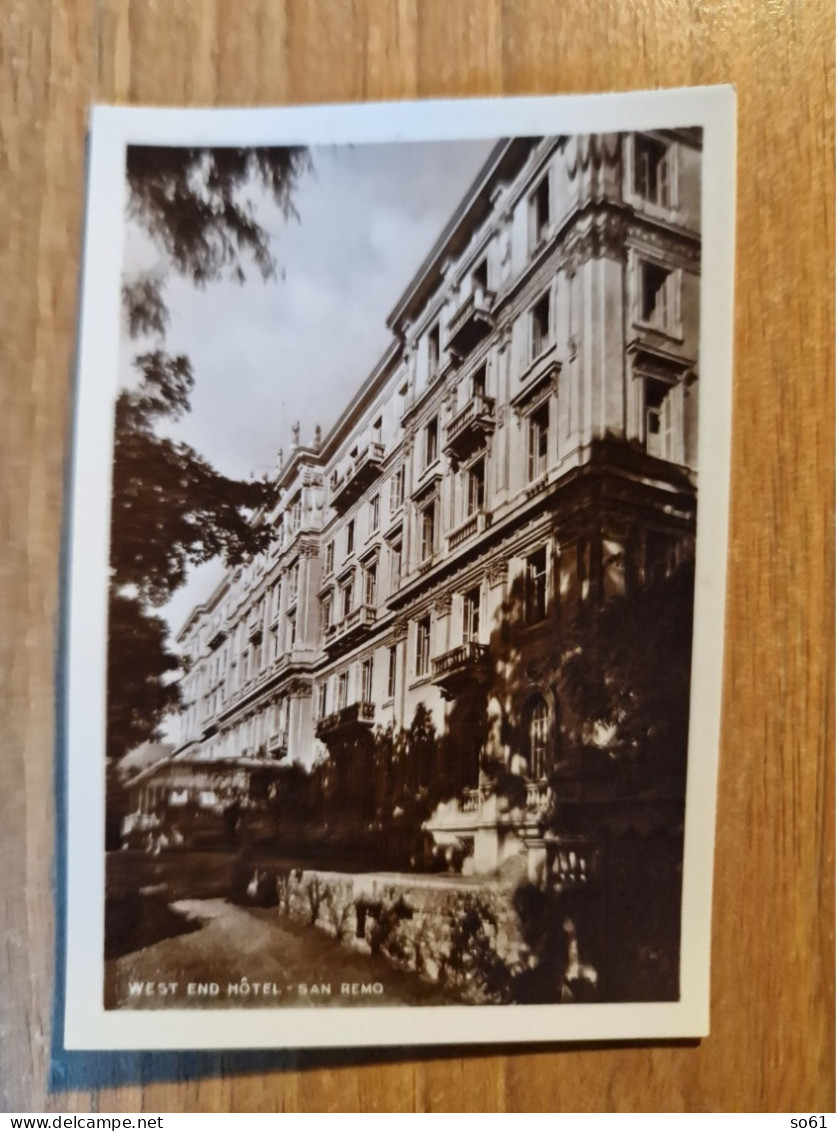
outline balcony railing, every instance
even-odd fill
[[[293,526],[287,527],[284,531],[281,543],[282,552],[286,552],[290,551],[298,540],[306,535],[310,536],[319,534],[319,529],[311,520],[307,519],[304,521],[299,521]]]
[[[445,435],[445,451],[460,459],[481,445],[487,435],[495,430],[495,400],[482,394],[475,394],[464,407],[447,425]]]
[[[474,536],[485,532],[489,524],[489,517],[486,511],[478,510],[461,525],[449,532],[447,536],[449,551],[454,549]]]
[[[549,806],[549,787],[546,782],[529,782],[526,786],[526,807],[528,811],[540,814],[545,814]]]
[[[448,347],[464,357],[493,329],[494,321],[491,313],[496,297],[494,293],[483,287],[478,287],[466,298],[451,318],[448,328]]]
[[[374,606],[366,604],[361,604],[346,614],[342,620],[329,626],[326,632],[326,639],[327,645],[346,641],[361,635],[375,624],[377,614]]]
[[[315,729],[316,736],[323,740],[349,736],[371,728],[375,718],[375,706],[371,701],[363,700],[349,705],[320,719],[317,723]]]
[[[481,806],[481,791],[478,789],[467,790],[461,808],[461,812],[469,814],[475,814],[479,813]]]
[[[526,812],[541,816],[546,813],[549,803],[549,789],[546,782],[526,782]],[[465,793],[461,806],[461,812],[465,814],[480,814],[483,806],[483,792],[479,789],[471,789]]]
[[[275,732],[270,735],[267,744],[267,751],[274,757],[281,757],[287,752],[288,744],[288,739],[287,732],[283,730]]]
[[[208,643],[209,650],[213,650],[219,646],[227,638],[228,632],[228,627],[226,621],[215,623],[211,628]]]
[[[472,641],[468,641],[432,660],[433,682],[440,687],[443,697],[447,699],[455,698],[465,686],[488,682],[491,677],[491,659],[488,645]]]
[[[332,506],[341,513],[362,495],[365,490],[380,474],[384,455],[384,445],[379,442],[370,442],[345,468],[341,475],[333,475],[330,481],[330,499]]]
[[[546,871],[549,882],[558,890],[583,889],[595,882],[599,869],[601,850],[599,842],[590,837],[561,834],[557,835],[546,834],[545,839],[547,866]]]

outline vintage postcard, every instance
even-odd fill
[[[141,1048],[421,1044],[700,1036],[708,1032],[711,892],[723,642],[731,398],[735,103],[729,87],[603,96],[229,111],[95,108],[92,125],[68,560],[67,741],[68,820],[66,1048]]]

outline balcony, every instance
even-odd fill
[[[433,682],[440,687],[443,698],[450,700],[455,698],[465,687],[491,681],[492,667],[489,646],[472,641],[468,641],[432,660]]]
[[[545,837],[546,859],[546,872],[548,881],[554,889],[559,891],[584,890],[596,881],[599,870],[601,851],[599,842],[589,837],[547,833]]]
[[[307,538],[309,542],[315,552],[319,551],[319,545],[317,539],[319,532],[318,528],[312,521],[300,521],[285,529],[282,540],[282,552],[287,553],[291,551],[297,542]]]
[[[269,755],[274,759],[280,759],[286,755],[288,750],[288,737],[286,731],[278,731],[270,735],[267,744],[267,750]]]
[[[485,532],[489,525],[489,514],[483,510],[478,510],[463,523],[448,533],[447,538],[449,551],[452,551],[471,538]]]
[[[329,626],[326,633],[327,649],[339,643],[342,645],[348,643],[360,637],[375,624],[377,614],[375,606],[363,604],[351,610],[341,621]]]
[[[495,293],[479,286],[463,302],[452,317],[448,326],[448,347],[461,357],[465,357],[494,327],[494,319],[491,312],[495,301]]]
[[[228,627],[226,621],[221,621],[213,624],[210,630],[208,642],[208,648],[212,650],[216,649],[227,638],[228,632]]]
[[[330,481],[330,503],[339,513],[343,513],[351,504],[357,500],[380,473],[384,457],[384,444],[371,441],[345,468],[342,475],[334,474]]]
[[[482,394],[475,394],[458,414],[448,423],[445,433],[444,451],[458,460],[464,458],[483,444],[487,436],[493,432],[495,427],[495,400]]]
[[[549,788],[546,782],[526,782],[526,799],[525,806],[526,812],[540,817],[546,813],[549,806]],[[483,812],[484,792],[480,789],[470,789],[464,794],[460,812],[478,817]]]
[[[372,702],[364,700],[349,705],[320,719],[315,726],[316,737],[328,743],[329,740],[352,737],[371,729],[375,718],[375,707]]]
[[[550,798],[549,791],[549,785],[545,782],[528,782],[526,786],[526,807],[527,811],[542,815],[546,813],[549,807]]]

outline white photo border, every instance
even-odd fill
[[[63,697],[67,761],[66,986],[63,1045],[67,1049],[164,1049],[375,1046],[410,1045],[685,1038],[709,1033],[711,915],[715,808],[722,686],[731,434],[735,188],[735,92],[730,86],[586,96],[503,98],[258,109],[170,109],[94,107],[91,115],[85,245],[71,479],[68,500],[66,677]],[[207,146],[331,145],[590,133],[687,126],[703,128],[700,354],[703,377],[699,411],[699,482],[696,583],[682,907],[681,999],[671,1003],[411,1007],[408,1030],[403,1008],[112,1011],[103,1008],[104,975],[106,641],[113,412],[118,376],[121,278],[125,227],[126,147],[135,144]]]

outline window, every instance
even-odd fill
[[[672,536],[656,531],[648,531],[645,540],[645,552],[644,573],[646,585],[657,585],[670,577],[677,567],[677,542]]]
[[[346,618],[352,610],[353,592],[353,584],[351,578],[342,586],[340,591],[341,611],[342,619]]]
[[[390,483],[390,513],[395,514],[402,507],[404,499],[404,466],[400,466],[393,474]]]
[[[346,529],[346,551],[347,555],[354,553],[355,537],[355,520],[351,519],[347,524]]]
[[[484,364],[478,368],[472,376],[471,381],[471,394],[473,398],[481,398],[485,396],[486,392],[486,365]]]
[[[323,632],[328,631],[332,624],[333,612],[333,597],[330,595],[323,599],[321,607],[321,624]]]
[[[651,455],[659,457],[663,456],[662,405],[666,389],[660,382],[646,381],[645,432],[646,449]]]
[[[550,346],[552,337],[550,311],[550,296],[548,292],[543,295],[530,312],[531,359],[537,358]]]
[[[287,575],[288,581],[288,604],[291,605],[297,600],[299,581],[299,563],[295,563],[289,570]]]
[[[402,548],[400,543],[391,546],[390,553],[390,593],[395,593],[399,587],[401,574]]]
[[[415,672],[416,676],[423,676],[428,673],[430,665],[430,616],[426,616],[417,622],[416,629]]]
[[[678,309],[677,276],[675,272],[658,265],[646,262],[639,262],[639,316],[641,321],[659,330],[668,331],[675,327],[679,316]]]
[[[378,531],[380,522],[380,495],[376,493],[369,501],[369,527],[370,533]]]
[[[528,422],[528,481],[533,482],[546,474],[548,466],[549,436],[549,406],[546,402],[530,414]]]
[[[528,733],[529,759],[529,769],[531,777],[536,780],[546,778],[548,771],[548,761],[550,726],[550,718],[548,705],[543,698],[539,697],[532,706],[529,714]]]
[[[526,619],[529,624],[535,624],[545,620],[547,613],[547,547],[543,547],[527,557],[526,568]]]
[[[327,577],[332,574],[334,569],[334,541],[330,540],[325,546],[324,557],[324,573]]]
[[[318,686],[318,698],[317,702],[318,718],[323,718],[327,715],[328,697],[328,684],[325,682]]]
[[[437,374],[439,368],[440,352],[440,329],[438,323],[429,330],[428,337],[428,369],[429,381],[434,379]]]
[[[465,594],[463,601],[463,643],[475,642],[479,640],[480,622],[480,589],[477,587]]]
[[[484,258],[474,269],[472,273],[472,287],[473,293],[477,296],[483,296],[488,289],[488,267],[487,260]]]
[[[437,460],[438,454],[438,421],[436,417],[427,424],[425,430],[424,461],[424,467],[427,468]]]
[[[645,200],[660,207],[670,207],[672,200],[670,170],[670,147],[664,143],[655,139],[643,136],[636,136],[634,140],[634,192]]]
[[[644,381],[644,433],[643,438],[647,452],[656,457],[682,463],[684,459],[682,404],[679,398],[680,386],[648,377]]]
[[[269,636],[268,662],[273,662],[278,658],[279,652],[279,636],[277,628],[271,628]]]
[[[389,647],[388,654],[388,671],[387,696],[391,699],[395,697],[396,689],[397,659],[397,650],[395,645]]]
[[[373,666],[372,658],[368,658],[361,663],[361,700],[365,702],[372,702],[372,688]]]
[[[302,501],[298,498],[293,501],[290,508],[289,515],[289,529],[292,536],[300,529],[302,516]]]
[[[377,601],[377,564],[373,563],[364,571],[364,604],[371,606],[375,606]]]
[[[435,501],[431,501],[420,513],[421,561],[425,562],[431,558],[435,551],[436,505]]]
[[[341,710],[346,707],[347,703],[348,689],[348,671],[342,671],[337,678],[337,709]]]
[[[292,650],[296,643],[297,629],[297,620],[296,615],[289,615],[287,619],[287,628],[288,650]]]
[[[467,472],[467,517],[470,517],[483,510],[485,501],[485,459],[481,458],[471,465]]]
[[[550,222],[550,186],[549,175],[545,175],[530,198],[530,236],[531,248],[535,251],[547,238]]]
[[[371,438],[373,443],[380,444],[382,439],[382,423],[383,425],[382,417],[379,416],[372,424],[372,431]]]

